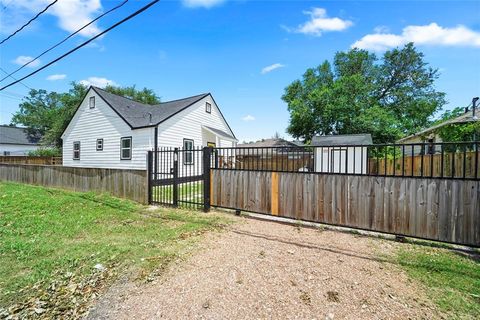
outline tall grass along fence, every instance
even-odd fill
[[[144,170],[135,170],[71,167],[22,164],[8,164],[0,163],[0,180],[31,184],[66,189],[74,191],[89,192],[109,193],[114,196],[133,200],[142,203],[147,203],[147,172]]]
[[[290,150],[271,148],[218,148],[214,150],[215,157],[210,172],[209,205],[341,226],[479,247],[480,243],[480,183],[478,142],[468,143],[449,143],[394,145],[353,145],[304,147],[304,150]]]
[[[27,164],[48,165],[62,165],[62,157],[40,156],[0,156],[0,163],[21,164]]]

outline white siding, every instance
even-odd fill
[[[3,156],[5,152],[9,152],[11,156],[19,156],[28,155],[29,152],[35,150],[39,148],[39,146],[34,145],[30,145],[10,144],[0,144],[0,156]]]
[[[231,147],[236,145],[236,143],[225,139],[217,139],[214,134],[202,128],[202,125],[221,130],[227,133],[232,134],[211,96],[207,96],[193,105],[169,119],[159,125],[158,130],[158,142],[159,146],[176,147],[183,147],[183,138],[194,139],[195,148],[200,147],[207,146],[207,142],[215,142],[217,147]],[[205,102],[211,103],[212,107],[211,114],[205,111]]]
[[[365,174],[367,171],[367,147],[350,147],[346,148],[332,147],[315,147],[315,172],[346,173]]]
[[[148,150],[152,150],[153,144],[153,128],[149,128],[132,130],[125,121],[124,121],[91,89],[79,108],[64,134],[63,139],[63,165],[68,166],[107,168],[146,169],[146,156]],[[120,137],[132,136],[132,160],[120,160]],[[73,160],[73,142],[80,141],[81,145],[80,160]],[[90,109],[88,105],[89,97],[95,96],[96,104],[95,109]],[[96,139],[103,139],[103,151],[96,151]]]

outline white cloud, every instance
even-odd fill
[[[57,2],[44,13],[46,14],[52,15],[58,18],[59,27],[69,32],[75,31],[92,20],[96,14],[102,11],[102,6],[100,0],[63,0]],[[19,16],[29,16],[33,13],[35,14],[44,9],[52,0],[16,0],[9,3],[9,9],[7,12],[7,20],[11,16],[16,18],[15,25],[26,19],[18,19]],[[86,37],[89,37],[100,32],[100,28],[94,22],[93,24],[82,30],[79,34]]]
[[[342,31],[348,28],[353,25],[353,22],[349,20],[344,20],[340,18],[336,17],[331,18],[327,16],[326,9],[322,8],[312,8],[312,11],[304,11],[303,13],[310,16],[310,19],[296,28],[292,28],[281,26],[285,29],[290,32],[308,34],[308,35],[321,36],[323,32]]]
[[[53,74],[49,76],[45,79],[51,81],[62,80],[66,78],[66,74]]]
[[[403,29],[401,34],[396,34],[384,32],[378,32],[366,35],[354,43],[351,47],[381,51],[406,44],[406,43],[413,42],[417,45],[444,46],[461,46],[480,47],[480,32],[475,31],[461,25],[451,28],[447,28],[440,26],[436,23],[431,23],[427,25],[417,26],[408,26]]]
[[[263,68],[262,67],[261,74],[265,74],[270,72],[276,69],[284,67],[284,65],[279,63],[275,63],[275,64],[270,65]]]
[[[183,5],[190,8],[196,8],[200,7],[209,8],[213,7],[222,3],[226,1],[224,0],[182,0]]]
[[[86,86],[94,86],[98,87],[103,88],[109,85],[114,86],[118,86],[118,84],[112,80],[110,80],[106,78],[98,77],[90,77],[88,78],[80,81],[78,82]]]
[[[241,118],[243,121],[248,121],[246,122],[250,121],[254,121],[255,119],[255,117],[251,115],[247,115]]]
[[[13,59],[13,63],[20,65],[23,65],[27,63],[33,59],[34,58],[29,56],[25,56],[21,55],[23,56],[18,56],[14,61]],[[32,68],[39,66],[41,62],[38,58],[37,60],[32,61],[31,63],[26,66]]]

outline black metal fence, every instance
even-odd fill
[[[148,153],[149,181],[149,203],[167,205],[197,209],[202,208],[208,210],[208,206],[204,204],[208,202],[209,188],[208,186],[210,162],[206,166],[205,161],[209,162],[211,152],[210,148],[203,148],[184,149],[163,147]]]
[[[294,147],[255,147],[215,148],[213,152],[215,156],[214,167],[218,169],[235,170],[326,173],[335,174],[407,177],[423,177],[479,180],[480,176],[479,159],[480,155],[479,150],[480,142],[393,144],[359,145],[312,146]]]

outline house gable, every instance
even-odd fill
[[[146,151],[152,149],[153,133],[153,129],[149,128],[134,130],[119,116],[95,90],[90,89],[76,111],[71,121],[62,136],[63,142],[63,165],[68,166],[141,169],[145,168]],[[120,145],[122,137],[132,137],[132,155],[131,159],[125,160],[120,158]],[[73,150],[75,142],[80,142],[80,160],[73,159]],[[90,109],[89,102],[90,97],[95,97],[95,107]],[[98,151],[97,144],[98,139],[103,139],[103,149]]]
[[[194,140],[195,147],[203,146],[207,146],[207,143],[215,143],[217,147],[231,147],[236,143],[236,139],[231,129],[226,121],[217,105],[213,99],[212,95],[209,94],[192,105],[171,117],[160,123],[158,127],[158,140],[160,146],[182,146],[182,142],[184,138]],[[205,109],[207,101],[211,106],[211,112],[207,113]],[[225,132],[226,135],[216,134],[219,131]],[[231,136],[230,138],[225,136]]]

